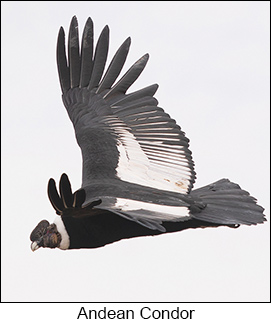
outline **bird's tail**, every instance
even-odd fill
[[[249,195],[249,193],[241,189],[239,185],[231,182],[227,179],[222,179],[214,183],[198,189],[192,190],[191,194],[195,199],[199,199],[206,205],[204,209],[197,213],[193,214],[193,218],[209,222],[223,225],[234,226],[242,224],[249,225],[263,223],[266,219],[263,213],[264,209],[256,203],[256,199]]]

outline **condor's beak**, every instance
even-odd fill
[[[33,252],[40,248],[40,247],[37,242],[38,241],[35,241],[31,243],[31,249]]]

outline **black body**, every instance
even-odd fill
[[[108,211],[103,211],[101,214],[90,217],[85,217],[81,219],[70,217],[64,217],[63,220],[67,231],[70,237],[70,245],[69,249],[92,248],[97,248],[124,239],[145,236],[152,236],[164,233],[158,230],[152,230],[133,221],[128,220],[113,213]],[[165,228],[167,233],[181,231],[186,229],[197,228],[217,227],[221,224],[214,224],[194,219],[189,219],[188,221],[178,222],[163,222],[162,224]]]

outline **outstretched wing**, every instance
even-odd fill
[[[124,212],[134,219],[142,218],[141,214],[149,210],[155,209],[155,205],[178,207],[183,207],[185,203],[179,202],[180,195],[189,193],[193,185],[195,178],[194,166],[190,150],[188,148],[188,140],[175,121],[158,106],[157,100],[153,97],[158,87],[156,84],[144,88],[128,94],[126,92],[139,76],[145,67],[148,60],[148,53],[142,57],[116,82],[125,62],[130,46],[130,38],[126,39],[114,56],[104,74],[109,44],[109,29],[107,25],[101,33],[95,49],[93,47],[93,24],[91,18],[87,20],[83,33],[81,46],[79,46],[78,27],[77,18],[73,17],[69,30],[67,56],[66,56],[64,31],[62,27],[59,32],[57,48],[57,60],[64,105],[74,126],[77,141],[82,151],[83,163],[83,178],[82,187],[86,192],[86,205],[98,196],[103,196],[102,202],[99,208],[115,209],[116,212]],[[182,211],[179,215],[174,214],[174,219],[183,217]],[[168,202],[161,202],[163,196],[168,196]],[[140,203],[153,204],[149,208]],[[175,196],[171,202],[170,196]],[[168,214],[164,211],[160,214]]]

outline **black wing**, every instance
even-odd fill
[[[189,141],[174,120],[159,107],[157,100],[153,97],[159,85],[155,84],[128,94],[126,92],[139,76],[145,67],[148,60],[148,53],[142,57],[116,82],[125,62],[130,46],[130,38],[126,39],[117,51],[105,72],[109,43],[109,29],[107,25],[101,33],[94,52],[93,47],[93,21],[88,17],[83,33],[81,46],[79,46],[78,27],[77,18],[73,17],[70,27],[68,41],[68,55],[66,56],[64,31],[62,27],[59,32],[57,48],[57,59],[60,82],[63,95],[63,101],[74,127],[77,141],[82,151],[83,161],[83,176],[82,187],[86,192],[85,206],[89,204],[98,197],[103,201],[98,207],[112,210],[121,215],[140,222],[144,225],[157,228],[162,221],[176,221],[189,216],[187,206],[181,199],[182,195],[190,192],[195,179],[194,165],[188,145]]]

